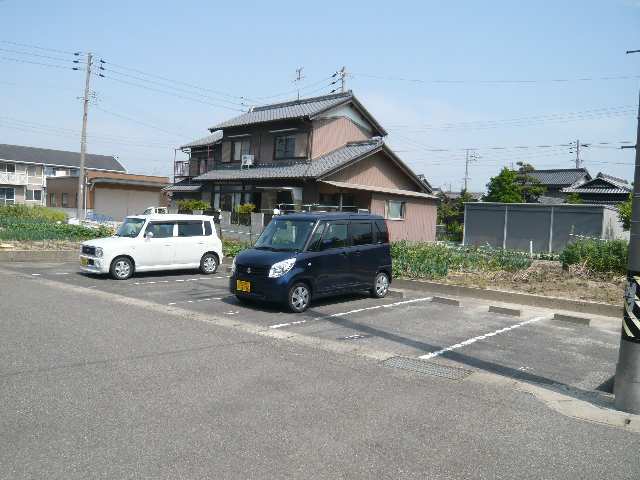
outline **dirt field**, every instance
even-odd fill
[[[449,273],[448,277],[441,281],[450,284],[534,294],[622,305],[625,278],[621,276],[597,276],[572,268],[568,271],[564,271],[559,262],[543,261],[536,261],[526,270],[514,273],[508,272],[482,273]]]

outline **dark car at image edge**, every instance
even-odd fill
[[[253,300],[281,303],[286,303],[293,312],[301,312],[307,309],[313,299],[367,290],[376,298],[386,297],[392,278],[392,264],[388,232],[385,220],[380,216],[366,213],[298,213],[275,217],[265,229],[252,248],[239,253],[234,260],[229,285],[230,291],[242,301]]]

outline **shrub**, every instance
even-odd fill
[[[419,278],[440,278],[445,276],[451,271],[496,271],[500,270],[515,271],[528,268],[531,264],[531,259],[524,253],[481,247],[456,247],[440,243],[409,243],[405,241],[393,243],[391,247],[394,276],[399,276]]]
[[[560,260],[564,267],[577,264],[583,265],[592,272],[626,274],[628,255],[628,243],[623,240],[611,240],[611,241],[592,239],[581,239],[571,244],[567,245],[560,255]]]
[[[97,228],[91,228],[79,225],[71,225],[64,223],[59,223],[43,221],[37,219],[0,217],[0,240],[36,241],[39,240],[64,240],[79,241],[113,235],[113,229],[106,226],[101,226]]]
[[[51,222],[65,222],[68,216],[64,213],[50,208],[39,206],[31,206],[16,204],[18,205],[12,205],[0,206],[0,218],[30,219]]]
[[[223,255],[226,257],[234,257],[243,250],[251,247],[250,243],[232,240],[223,240]]]
[[[247,204],[243,204],[236,206],[236,209],[237,213],[242,214],[249,214],[255,211],[256,209],[256,205],[251,203],[245,203]]]
[[[202,200],[194,199],[183,199],[185,200],[180,200],[176,202],[180,211],[188,211],[190,212],[196,210],[205,210],[209,209],[210,205],[206,202]]]

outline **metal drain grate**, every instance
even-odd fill
[[[460,368],[447,366],[418,359],[397,356],[387,359],[381,363],[386,367],[398,368],[428,375],[442,377],[454,380],[461,380],[473,373],[473,371]]]

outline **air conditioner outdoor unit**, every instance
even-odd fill
[[[246,166],[247,168],[253,165],[254,163],[254,155],[250,154],[243,154],[241,158],[241,167],[245,167]]]

